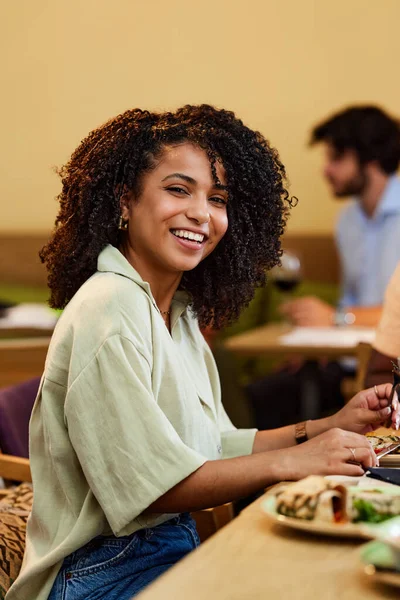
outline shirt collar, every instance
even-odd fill
[[[378,219],[387,215],[400,213],[400,178],[395,175],[389,177],[379,202],[375,213],[373,219],[374,220]],[[361,216],[366,219],[369,220],[362,208],[359,198],[354,197],[356,209]]]
[[[388,181],[376,211],[376,216],[385,215],[396,213],[400,213],[400,180],[398,176],[394,175],[389,177]]]
[[[111,245],[107,245],[99,254],[97,264],[97,271],[102,272],[110,272],[129,278],[137,284],[147,293],[156,309],[159,311],[159,309],[152,294],[150,284],[142,279],[140,275],[117,248]],[[189,295],[184,290],[177,290],[174,295],[173,301],[185,306],[180,308],[186,308],[189,303]]]

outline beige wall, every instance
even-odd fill
[[[320,176],[320,153],[305,147],[310,126],[331,111],[348,103],[375,102],[400,115],[400,78],[398,74],[400,1],[396,0],[230,0],[16,0],[2,3],[0,49],[2,60],[0,179],[1,208],[0,231],[46,232],[53,223],[57,207],[54,198],[58,190],[58,181],[51,167],[62,164],[86,132],[128,107],[172,108],[185,103],[207,102],[235,110],[250,126],[260,129],[280,151],[291,181],[291,191],[301,199],[291,218],[290,231],[315,233],[332,231],[338,207]]]

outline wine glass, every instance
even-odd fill
[[[291,292],[301,283],[302,275],[301,263],[297,254],[291,250],[284,250],[281,257],[280,264],[275,266],[269,273],[270,279],[275,286],[281,293],[281,297],[282,301],[287,301],[290,297]]]

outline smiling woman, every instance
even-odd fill
[[[246,496],[276,481],[300,478],[311,473],[361,474],[364,467],[377,463],[367,438],[359,435],[387,417],[388,389],[381,385],[376,392],[360,394],[336,416],[274,431],[236,430],[221,404],[219,380],[212,354],[199,330],[199,324],[220,326],[235,318],[264,280],[264,272],[280,260],[280,239],[291,203],[284,185],[285,171],[276,153],[259,133],[250,130],[230,112],[207,106],[186,106],[176,112],[159,114],[132,109],[89,134],[60,172],[63,184],[54,235],[40,255],[48,267],[52,306],[66,307],[56,326],[30,424],[30,457],[35,499],[27,529],[26,550],[22,571],[7,595],[7,600],[128,600],[200,543],[190,511],[215,506]],[[299,431],[311,440],[296,447]]]
[[[83,282],[96,271],[98,254],[108,243],[119,248],[125,237],[124,252],[128,251],[125,232],[118,230],[119,218],[129,219],[129,238],[144,244],[144,234],[151,245],[150,251],[156,266],[156,256],[168,248],[167,262],[178,260],[174,268],[182,271],[179,286],[190,294],[192,307],[202,326],[213,324],[218,327],[237,318],[241,310],[253,298],[255,287],[264,284],[266,271],[277,263],[280,253],[280,237],[283,232],[291,202],[284,186],[285,172],[276,152],[261,134],[248,128],[231,112],[204,105],[183,107],[174,113],[152,113],[136,109],[125,112],[91,133],[74,152],[69,162],[60,171],[63,189],[59,197],[60,209],[53,238],[40,254],[48,269],[52,306],[64,307]],[[152,212],[157,205],[157,211],[171,211],[169,229],[176,228],[201,234],[209,232],[213,235],[204,241],[196,254],[191,256],[170,247],[158,223],[156,230],[152,214],[139,223],[148,210]],[[181,205],[182,215],[172,215]],[[224,233],[223,228],[226,221],[230,224]]]

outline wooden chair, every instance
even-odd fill
[[[213,508],[211,508],[192,512],[192,516],[196,522],[196,526],[201,542],[203,542],[210,537],[234,518],[233,503],[227,503]]]
[[[357,393],[365,388],[365,384],[364,384],[366,376],[368,364],[372,350],[372,346],[368,343],[364,342],[360,342],[357,347],[357,352],[356,356],[357,360],[357,369],[355,377],[351,377],[345,378],[342,382],[342,391],[346,403]]]
[[[0,477],[6,479],[18,482],[32,482],[29,459],[0,453]],[[0,490],[4,494],[10,490]]]
[[[0,388],[20,383],[43,373],[46,356],[50,340],[49,336],[41,338],[36,338],[16,339],[10,340],[0,339]]]

